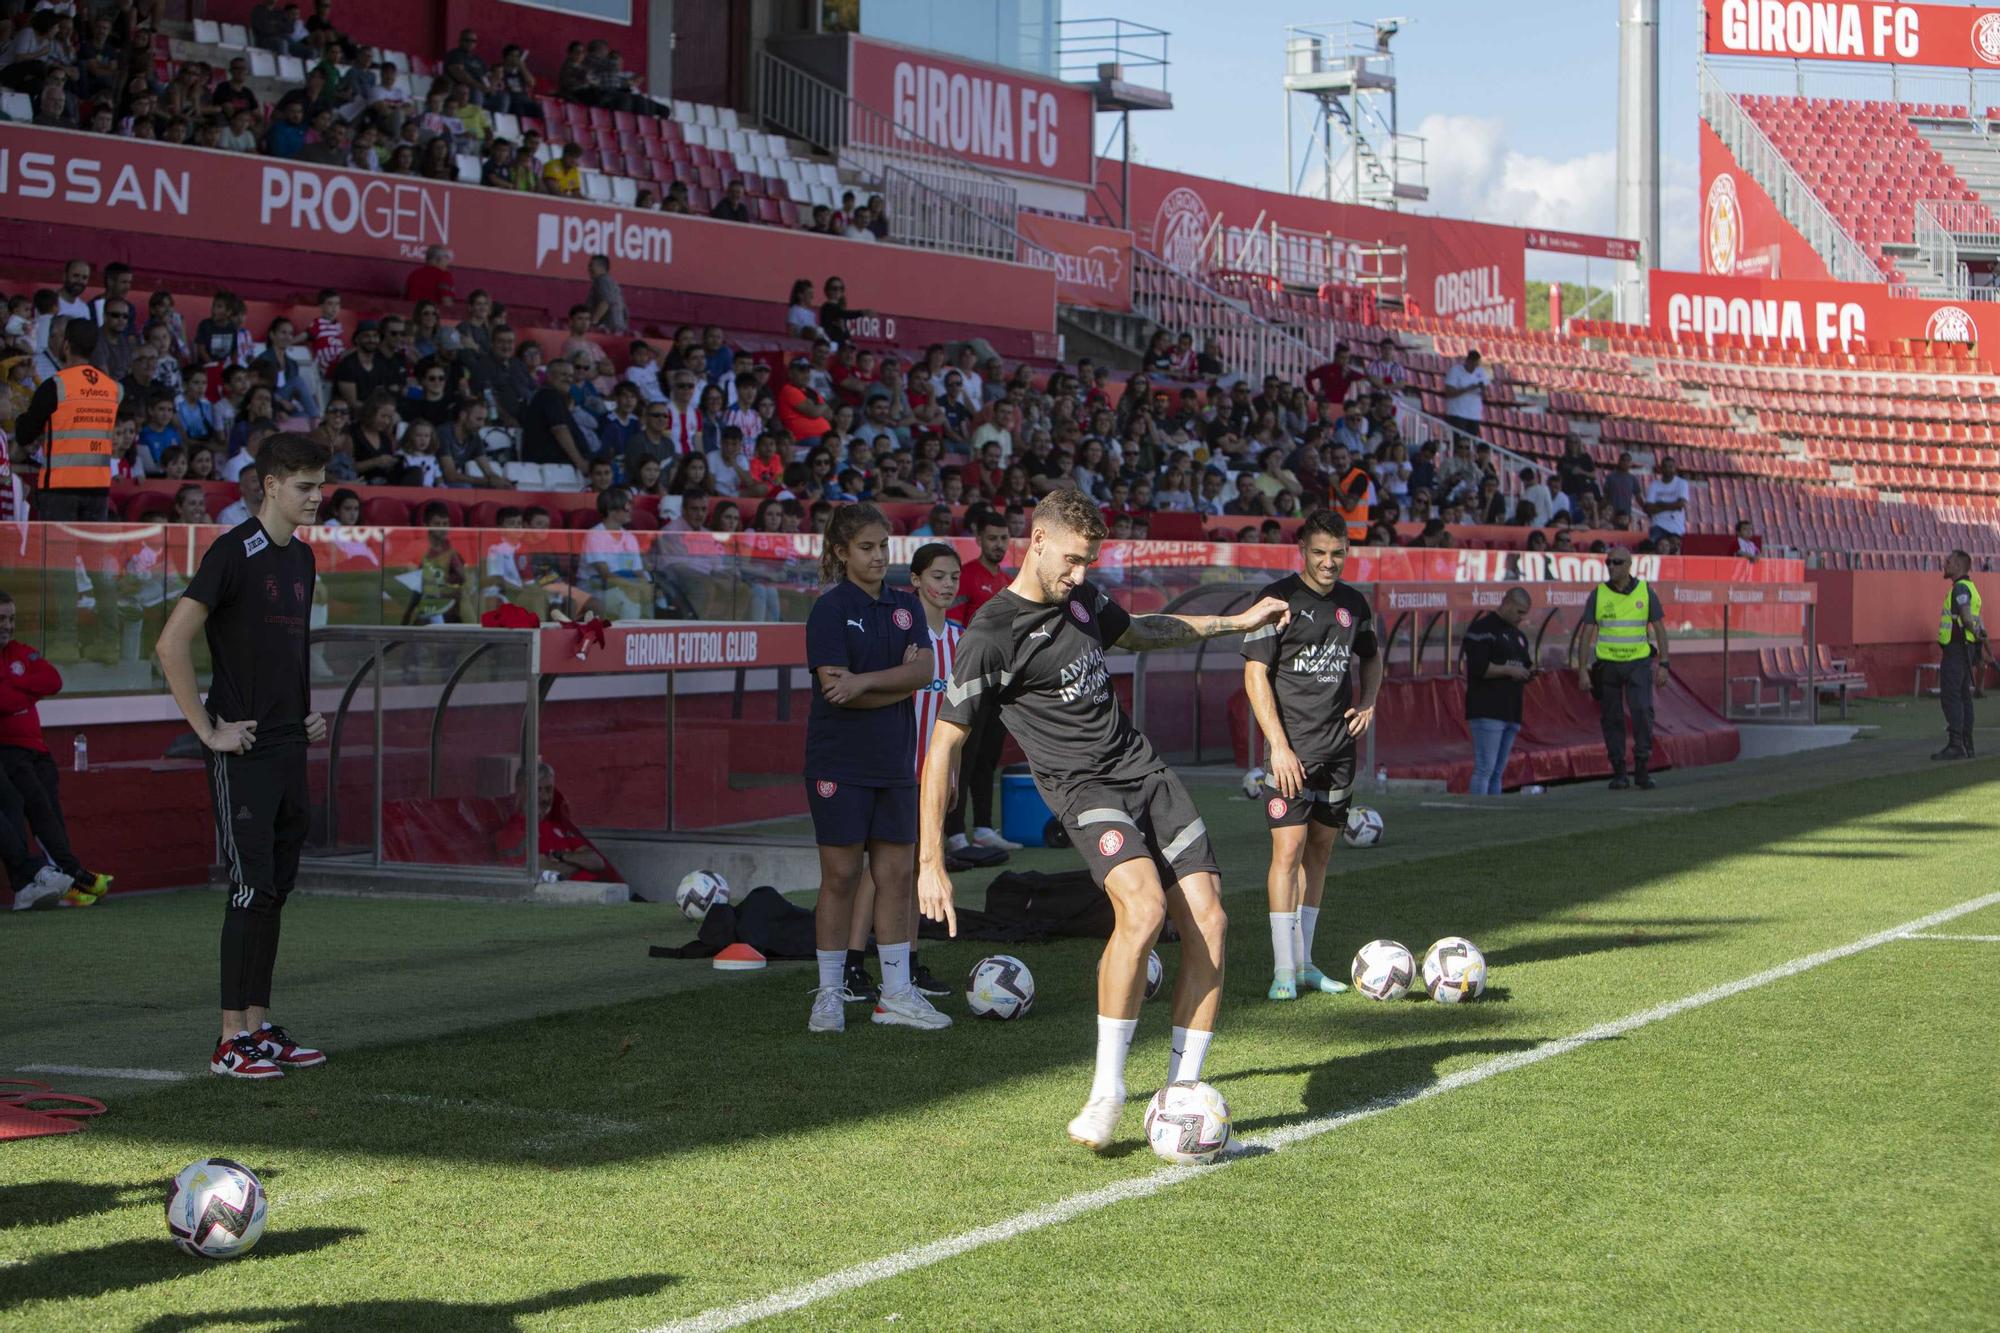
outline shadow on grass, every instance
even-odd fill
[[[1091,1058],[1097,940],[1017,947],[1038,977],[1037,1013],[1024,1024],[972,1024],[952,1000],[953,1029],[923,1034],[872,1026],[857,1007],[842,1035],[807,1035],[806,969],[776,969],[640,1000],[593,1006],[570,999],[574,961],[506,946],[509,983],[541,998],[549,1013],[454,1033],[338,1052],[329,1066],[255,1089],[256,1115],[244,1116],[246,1090],[225,1080],[194,1081],[127,1096],[91,1135],[154,1143],[224,1132],[248,1161],[347,1153],[503,1164],[539,1171],[670,1157],[723,1144],[812,1134],[830,1128],[907,1114],[1062,1070],[1083,1086]],[[1521,940],[1493,957],[1496,975],[1522,991],[1510,967],[1590,949],[1634,947],[1635,923],[1615,919],[1633,892],[1703,874],[1728,857],[1782,855],[1802,838],[1967,790],[1964,769],[1911,772],[1762,797],[1754,804],[1658,818],[1617,832],[1615,856],[1587,829],[1522,847],[1484,847],[1338,874],[1317,932],[1321,961],[1340,977],[1353,950],[1371,938],[1399,938],[1418,952],[1442,935]],[[1260,881],[1267,849],[1254,806],[1225,829],[1212,799],[1203,798],[1218,824],[1219,848],[1238,880],[1227,901],[1236,917],[1224,1028],[1254,1027],[1268,965]],[[1373,1042],[1414,1043],[1356,1058],[1383,1062],[1372,1083],[1316,1073],[1311,1096],[1327,1106],[1354,1104],[1356,1093],[1409,1086],[1442,1048],[1419,1044],[1439,1032],[1416,1013],[1372,1014],[1332,1005],[1330,1028]],[[414,965],[383,988],[400,1005],[452,1010],[460,999]],[[923,956],[940,977],[960,976],[988,945],[925,942]],[[1767,917],[1678,918],[1645,944],[1690,939]],[[346,940],[300,935],[286,949],[338,960]],[[368,930],[394,931],[398,905],[386,902]],[[1455,1029],[1493,1033],[1505,1009]],[[1149,1007],[1141,1035],[1161,1035],[1166,1015]],[[469,951],[482,949],[474,908],[468,908]],[[1579,930],[1578,916],[1599,911],[1614,917]],[[669,969],[706,967],[700,962],[660,962],[664,985]],[[396,1094],[406,1104],[386,1111],[378,1093]]]
[[[1717,937],[1721,932],[1687,930],[1666,932],[1628,931],[1587,934],[1561,934],[1515,944],[1485,952],[1490,969],[1497,969],[1603,952],[1709,940]]]
[[[163,1204],[166,1190],[165,1182],[151,1180],[118,1184],[61,1180],[0,1186],[0,1230],[17,1227],[54,1225],[78,1218],[150,1202]]]
[[[6,1281],[0,1285],[0,1310],[32,1301],[88,1299],[183,1277],[211,1266],[211,1262],[184,1254],[168,1239],[163,1216],[157,1239],[140,1239],[39,1256],[23,1265],[6,1270]],[[289,1228],[267,1233],[250,1255],[230,1262],[232,1273],[240,1272],[247,1281],[274,1280],[267,1267],[287,1257],[311,1253],[365,1233],[354,1227]]]
[[[1438,1066],[1451,1059],[1471,1055],[1491,1057],[1530,1049],[1542,1044],[1547,1038],[1486,1038],[1388,1047],[1318,1063],[1236,1071],[1216,1076],[1211,1082],[1224,1085],[1239,1080],[1264,1077],[1305,1077],[1299,1112],[1235,1120],[1231,1130],[1237,1135],[1246,1135],[1343,1112],[1357,1112],[1402,1103],[1439,1080]]]
[[[160,1315],[138,1326],[140,1333],[169,1333],[237,1324],[268,1326],[291,1333],[361,1333],[365,1330],[423,1329],[473,1333],[507,1333],[520,1328],[522,1319],[609,1301],[653,1295],[681,1280],[675,1276],[656,1274],[598,1281],[509,1302],[487,1303],[413,1299],[345,1302],[327,1305],[282,1305],[197,1315]]]

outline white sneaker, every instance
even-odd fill
[[[41,907],[54,908],[62,894],[68,890],[74,882],[72,877],[46,864],[37,873],[34,879],[16,891],[13,902],[13,910],[20,911]]]
[[[808,1031],[812,1033],[844,1031],[845,1022],[843,988],[839,986],[818,988],[814,992],[814,1000],[808,1023]]]
[[[962,833],[948,835],[946,842],[946,851],[955,852],[963,851],[969,844],[967,837]]]
[[[1095,1151],[1103,1151],[1114,1140],[1117,1124],[1126,1102],[1122,1098],[1092,1098],[1067,1127],[1068,1136],[1074,1141]]]
[[[904,1026],[927,1030],[940,1030],[952,1026],[950,1017],[940,1012],[922,995],[911,986],[897,993],[885,993],[880,996],[871,1016],[874,1024]]]
[[[993,828],[982,827],[975,829],[970,840],[974,845],[1009,852],[1022,849],[1022,844],[1008,840]]]

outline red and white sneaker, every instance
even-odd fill
[[[211,1060],[210,1067],[212,1073],[231,1077],[255,1080],[265,1080],[283,1077],[284,1071],[267,1056],[256,1039],[246,1033],[220,1040]]]
[[[253,1037],[266,1058],[280,1067],[288,1069],[313,1067],[326,1063],[327,1057],[323,1051],[296,1044],[283,1027],[265,1023]]]

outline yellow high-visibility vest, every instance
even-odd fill
[[[1940,619],[1938,642],[1942,645],[1950,645],[1954,628],[1963,629],[1965,641],[1973,641],[1975,636],[1969,625],[1960,625],[1953,604],[1958,589],[1961,585],[1969,592],[1968,617],[1980,617],[1982,600],[1976,585],[1968,578],[1959,578],[1950,585]]]
[[[1650,607],[1650,594],[1644,580],[1635,580],[1630,590],[1621,594],[1607,584],[1601,584],[1594,590],[1593,617],[1598,628],[1595,649],[1597,660],[1623,662],[1639,660],[1650,655],[1647,627]]]

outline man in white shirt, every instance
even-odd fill
[[[963,379],[963,386],[968,401],[976,408],[984,402],[984,381],[977,369],[978,352],[970,342],[960,345],[957,357],[957,369]]]
[[[89,262],[81,259],[73,259],[65,263],[63,283],[57,294],[56,315],[96,321],[90,302],[82,295],[89,286],[92,268]]]
[[[1534,515],[1531,525],[1537,528],[1547,526],[1552,516],[1555,506],[1554,498],[1544,478],[1531,467],[1523,467],[1519,474],[1522,483],[1521,500],[1533,505]]]
[[[243,471],[239,477],[240,497],[227,506],[215,517],[215,522],[224,526],[233,527],[247,520],[261,505],[263,497],[262,479],[253,467]]]
[[[1481,366],[1481,356],[1476,348],[1468,351],[1463,361],[1450,367],[1445,376],[1445,419],[1454,426],[1476,437],[1480,434],[1486,395],[1491,382],[1491,374]]]
[[[628,348],[629,362],[624,378],[638,389],[643,400],[649,403],[666,402],[666,395],[661,387],[660,374],[655,350],[646,341],[634,340]]]
[[[1676,464],[1670,456],[1663,455],[1658,459],[1656,476],[1647,486],[1642,507],[1648,516],[1650,525],[1649,538],[1657,543],[1663,535],[1684,538],[1686,532],[1686,510],[1690,492],[1686,478],[1678,476]]]

